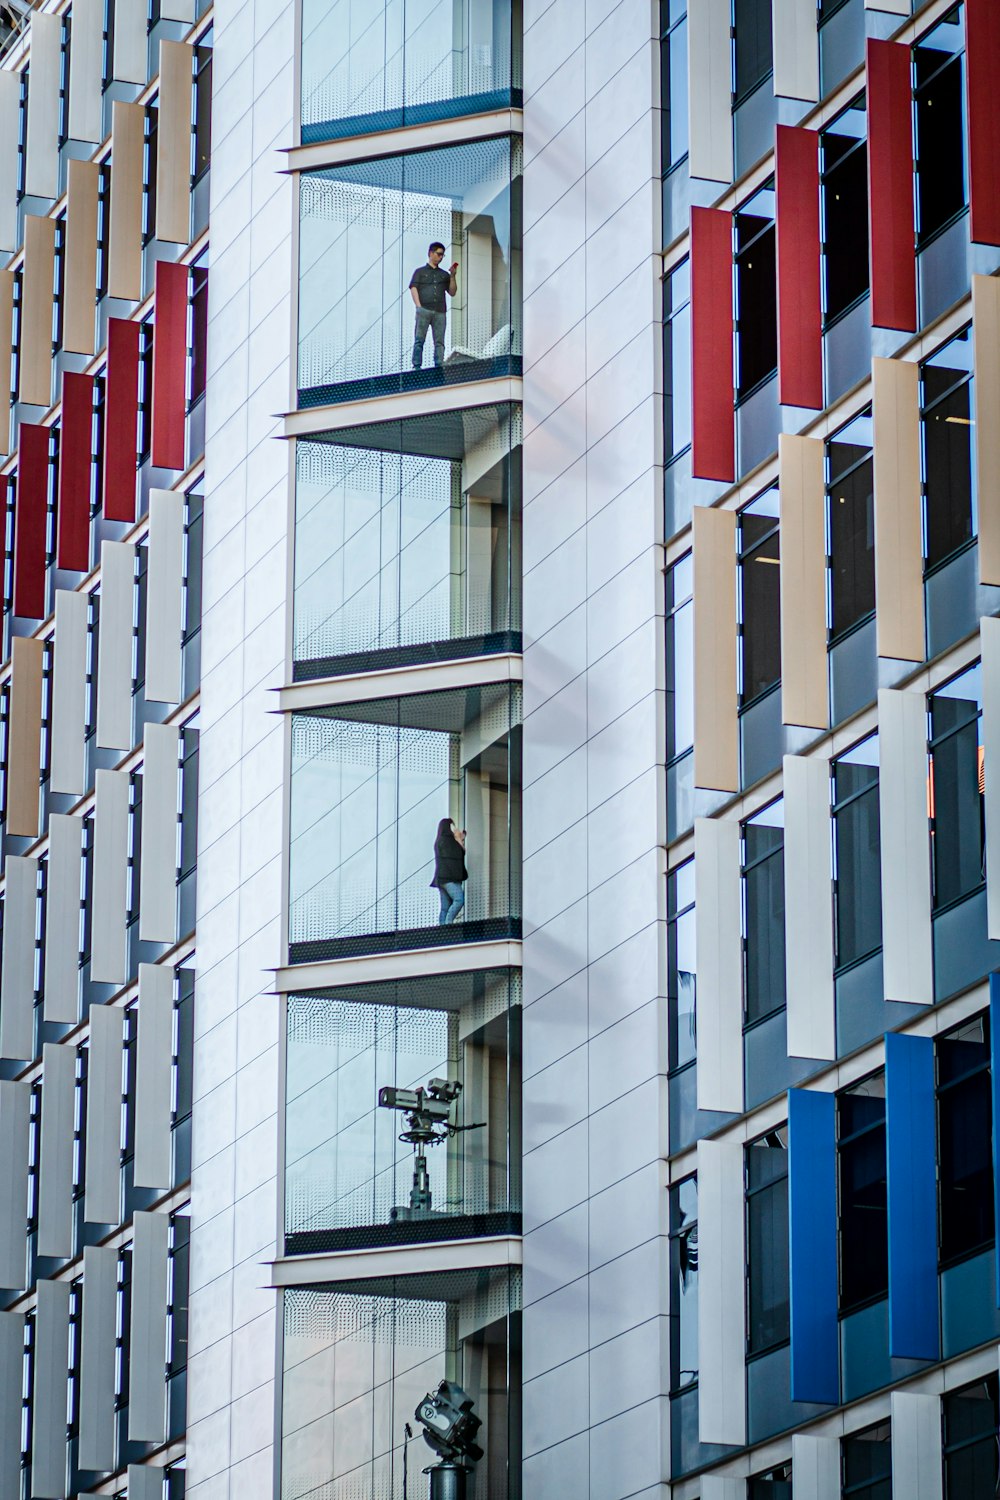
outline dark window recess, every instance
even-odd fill
[[[966,204],[964,126],[964,19],[958,6],[914,48],[915,70],[918,246],[924,244],[964,209]]]
[[[690,1177],[669,1190],[669,1242],[671,1287],[670,1340],[671,1368],[670,1385],[672,1393],[696,1383],[698,1375],[698,1343],[697,1320],[698,1285],[698,1206],[696,1178]]]
[[[736,213],[737,381],[737,397],[741,400],[777,369],[777,324],[775,239],[773,178]]]
[[[745,507],[739,518],[739,566],[741,621],[741,665],[740,706],[745,707],[780,680],[780,587],[778,493],[776,487]]]
[[[55,293],[53,313],[53,343],[57,351],[62,348],[65,289],[66,253],[66,236],[67,218],[64,213],[56,219],[55,246]]]
[[[735,99],[737,104],[771,74],[773,67],[772,38],[772,0],[734,0],[733,10],[734,32],[734,67]]]
[[[867,292],[869,287],[866,110],[863,94],[821,133],[822,189],[824,255],[824,308],[826,321],[830,323]]]
[[[191,372],[190,385],[192,406],[205,392],[207,369],[208,277],[208,266],[199,259],[192,268],[191,283]]]
[[[828,503],[830,546],[831,637],[834,641],[875,611],[873,440],[872,409],[868,409],[829,439],[827,447]]]
[[[963,548],[974,537],[972,444],[973,402],[971,329],[966,329],[921,365],[922,426],[924,485],[926,566],[929,570]]]
[[[664,279],[664,451],[667,461],[690,445],[692,437],[691,386],[690,381],[691,353],[690,263],[686,260]]]
[[[668,1032],[669,1066],[671,1073],[694,1061],[696,1054],[696,978],[694,876],[694,860],[688,860],[669,875],[667,880],[668,996]]]
[[[778,1466],[764,1474],[752,1477],[748,1484],[748,1500],[792,1500],[792,1467],[789,1462]]]
[[[194,176],[196,180],[207,170],[210,163],[212,71],[212,51],[213,31],[211,27],[202,36],[195,50],[195,81]]]
[[[834,762],[834,838],[835,856],[836,966],[841,969],[881,948],[880,830],[878,792],[878,737],[872,736]]]
[[[979,663],[930,696],[931,730],[929,777],[929,805],[932,856],[934,908],[939,909],[974,892],[985,882],[983,753],[980,733],[981,711],[981,668]]]
[[[838,1097],[839,1140],[840,1258],[840,1306],[842,1314],[887,1294],[888,1285],[887,1222],[887,1190],[884,1075],[877,1075]]]
[[[782,1127],[748,1146],[746,1151],[748,1276],[748,1353],[754,1355],[786,1342],[789,1337],[788,1185],[787,1176],[787,1128]]]
[[[152,381],[153,359],[153,321],[151,317],[144,320],[140,325],[139,386],[139,438],[140,464],[150,457],[152,429]]]
[[[844,1500],[892,1500],[891,1428],[889,1421],[862,1432],[853,1434],[842,1441],[843,1491]]]
[[[948,1393],[943,1397],[945,1500],[994,1500],[1000,1490],[1000,1465],[998,1461],[998,1426],[1000,1422],[1000,1401],[998,1397],[998,1375],[994,1372],[972,1386]]]
[[[783,809],[780,799],[746,822],[743,829],[744,977],[745,1019],[748,1025],[785,1007]]]
[[[985,1013],[939,1038],[936,1044],[939,1148],[939,1240],[941,1264],[951,1264],[994,1243],[994,1204],[989,1014]]]
[[[691,554],[687,554],[666,571],[666,701],[667,763],[671,764],[676,758],[690,750],[693,744],[693,562]]]
[[[98,197],[98,245],[97,290],[98,300],[107,295],[110,213],[110,166],[106,163],[100,166]]]
[[[147,243],[155,237],[156,212],[156,184],[159,101],[146,108],[144,123],[144,166],[143,189],[143,244]]]

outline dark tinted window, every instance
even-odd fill
[[[942,1263],[948,1264],[992,1244],[994,1237],[994,1194],[992,1156],[992,1120],[989,1017],[987,1013],[940,1037],[936,1043],[938,1086],[940,1255]]]
[[[925,242],[964,208],[966,201],[963,115],[964,111],[964,24],[961,7],[957,7],[914,48],[916,107],[917,200],[918,242]]]
[[[735,95],[738,102],[755,88],[772,70],[772,0],[734,0],[733,15],[735,35],[734,49]]]
[[[928,569],[949,557],[970,541],[973,535],[972,392],[972,333],[968,328],[921,365],[922,423],[925,508],[926,560]]]
[[[838,1097],[839,1128],[841,1312],[845,1312],[886,1294],[888,1288],[885,1105],[884,1075],[878,1075]]]
[[[985,879],[984,848],[983,764],[980,730],[981,714],[981,668],[979,663],[931,695],[931,745],[929,769],[929,800],[935,908],[946,906],[978,889]]]
[[[877,950],[881,945],[880,833],[878,793],[878,743],[875,735],[834,762],[834,832],[835,854],[836,955],[837,967],[843,967]]]
[[[773,180],[736,213],[736,275],[738,350],[737,393],[741,399],[777,368],[777,325],[774,197]]]
[[[1000,1470],[998,1463],[998,1376],[992,1373],[981,1381],[964,1389],[946,1394],[943,1401],[944,1425],[945,1500],[996,1500]]]
[[[890,1424],[886,1422],[864,1432],[842,1439],[843,1495],[848,1500],[892,1500],[891,1432]]]
[[[874,530],[874,495],[872,449],[873,436],[871,415],[868,410],[828,440],[827,451],[829,531],[830,536],[831,634],[835,640],[875,610]]]
[[[793,1493],[792,1484],[792,1465],[783,1464],[765,1474],[753,1477],[748,1482],[748,1500],[792,1500]]]
[[[779,800],[763,810],[743,826],[744,904],[745,1017],[748,1024],[785,1006],[783,816],[783,803]]]
[[[821,135],[825,316],[828,321],[833,320],[869,289],[866,113],[863,96],[834,121]]]
[[[754,700],[780,679],[780,586],[778,492],[773,489],[743,509],[739,521],[741,630],[741,707]]]
[[[683,1389],[696,1381],[698,1373],[698,1336],[697,1323],[698,1273],[697,1180],[692,1176],[669,1189],[671,1299],[670,1327],[671,1339],[671,1390]]]
[[[675,16],[675,8],[664,4],[661,8],[661,111],[662,155],[661,170],[665,173],[688,153],[688,91],[687,22],[683,5],[679,6],[680,16]]]
[[[787,1178],[787,1130],[783,1127],[750,1145],[746,1152],[747,1190],[748,1299],[748,1348],[752,1355],[786,1341],[789,1336],[788,1189]]]
[[[696,1054],[695,1008],[696,986],[694,860],[688,860],[669,875],[667,880],[668,1006],[669,1065],[672,1071],[693,1061]]]

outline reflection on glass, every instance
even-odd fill
[[[873,425],[871,414],[866,412],[832,436],[827,445],[830,554],[831,634],[834,640],[875,609],[874,522],[874,494],[872,457]]]
[[[880,830],[878,790],[878,738],[875,734],[834,762],[834,817],[836,872],[836,954],[838,967],[843,967],[881,947],[882,937],[881,913]]]
[[[931,568],[964,546],[974,535],[973,416],[972,343],[970,329],[966,329],[921,365],[926,567]]]
[[[413,1416],[416,1406],[445,1379],[461,1384],[482,1423],[477,1439],[485,1454],[475,1467],[469,1500],[516,1500],[520,1492],[519,1419],[515,1403],[521,1380],[519,1329],[520,1273],[506,1270],[470,1270],[289,1289],[284,1295],[281,1500],[403,1500],[404,1450],[407,1423],[415,1430],[408,1454],[410,1500],[427,1490],[420,1471],[436,1459]]]
[[[745,1020],[749,1024],[783,1008],[785,1004],[785,897],[783,839],[783,799],[778,799],[745,823],[743,828]]]
[[[286,1246],[292,1253],[517,1231],[509,1216],[519,1210],[519,982],[511,970],[481,971],[340,989],[327,995],[291,996],[288,1003],[286,1099]],[[457,1097],[441,1106],[432,1140],[407,1142],[399,1137],[413,1133],[405,1093],[380,1105],[381,1089],[426,1092],[432,1081]]]
[[[292,739],[289,938],[292,945],[371,936],[436,925],[441,904],[433,886],[435,833],[441,819],[451,817],[466,832],[467,900],[460,919],[445,931],[447,942],[496,934],[480,925],[495,918],[507,923],[520,912],[520,692],[502,684],[332,707],[293,716]]]
[[[297,443],[294,642],[299,677],[519,648],[520,610],[520,408],[484,407],[395,423],[371,425]]]
[[[513,372],[512,359],[520,356],[520,147],[516,139],[500,138],[303,173],[300,182],[299,386],[304,404],[353,398],[453,380],[467,380]],[[427,265],[431,244],[443,243],[445,269],[457,263],[455,296],[446,296],[443,368],[433,367],[429,335],[422,369],[414,369],[415,306],[409,288],[414,273]]]
[[[740,706],[745,707],[780,679],[780,609],[779,498],[776,486],[744,508],[739,515],[740,679]]]
[[[667,979],[668,997],[669,1064],[672,1071],[694,1060],[696,1053],[696,952],[694,859],[686,861],[668,876],[668,975]]]
[[[970,894],[983,884],[985,877],[984,757],[981,739],[982,665],[978,663],[930,696],[931,737],[928,791],[931,836],[934,908],[939,909]]]
[[[520,101],[520,5],[508,0],[302,0],[302,140],[308,142],[492,109]]]
[[[671,1338],[671,1391],[682,1389],[697,1379],[699,1364],[697,1315],[698,1287],[698,1197],[697,1179],[691,1176],[670,1190]]]

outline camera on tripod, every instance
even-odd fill
[[[399,1140],[414,1147],[414,1169],[409,1206],[395,1206],[390,1212],[391,1221],[395,1223],[430,1217],[434,1214],[426,1154],[426,1150],[464,1131],[484,1128],[485,1122],[461,1125],[452,1121],[451,1112],[462,1091],[461,1081],[433,1077],[426,1085],[412,1090],[383,1085],[378,1092],[378,1106],[395,1110],[405,1114],[407,1129],[400,1134]]]

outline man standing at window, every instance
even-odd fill
[[[432,332],[434,347],[434,365],[440,369],[444,362],[444,344],[447,312],[445,292],[452,297],[456,296],[458,262],[453,263],[447,272],[440,267],[446,248],[441,242],[434,242],[429,246],[427,264],[414,271],[408,286],[416,309],[412,364],[414,369],[421,369],[425,340],[429,328]]]

